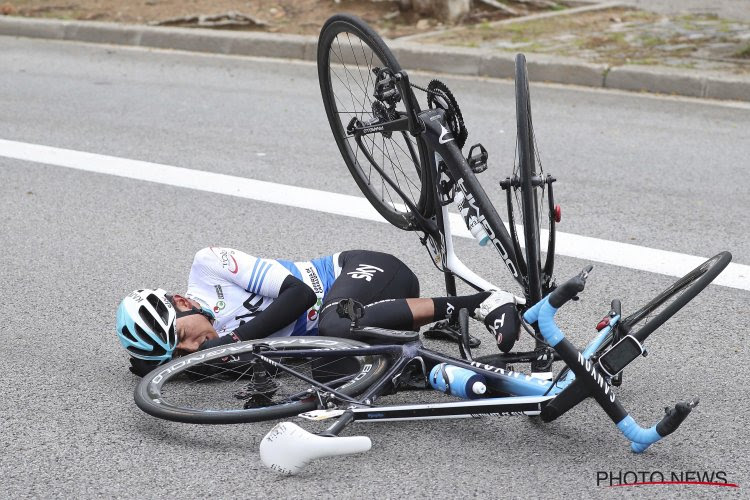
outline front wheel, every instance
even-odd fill
[[[285,418],[318,408],[319,404],[318,392],[312,384],[293,374],[261,361],[252,352],[262,345],[260,353],[303,376],[325,384],[349,396],[361,394],[384,373],[389,363],[386,355],[351,356],[346,350],[368,346],[355,340],[324,337],[283,337],[262,339],[231,344],[193,353],[173,360],[147,374],[136,387],[134,396],[136,404],[148,414],[163,419],[188,423],[213,424],[233,424]],[[268,353],[289,350],[320,350],[321,355],[305,355],[273,356]]]
[[[509,220],[517,220],[519,216],[522,224],[525,247],[525,266],[521,264],[521,270],[525,271],[527,297],[531,300],[530,305],[538,302],[543,296],[544,277],[542,276],[541,247],[540,238],[542,224],[545,220],[545,184],[540,182],[543,178],[542,164],[539,158],[533,128],[526,60],[524,54],[517,54],[515,61],[515,86],[517,133],[516,152],[514,164],[511,201],[508,205],[509,212]],[[516,234],[515,228],[511,228],[517,255],[521,256],[519,239]]]
[[[709,259],[678,280],[648,303],[621,321],[620,326],[621,331],[626,332],[642,342],[655,330],[663,324],[689,302],[708,285],[725,269],[732,259],[731,253],[724,251]]]
[[[625,335],[631,335],[643,343],[649,335],[668,320],[712,282],[727,266],[730,262],[732,257],[729,252],[721,252],[703,263],[676,281],[662,292],[636,311],[620,321],[617,327],[613,329],[596,352],[593,357],[597,358],[609,349],[615,341]]]

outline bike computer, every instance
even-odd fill
[[[599,365],[602,371],[609,377],[613,377],[621,371],[630,363],[639,356],[643,354],[643,348],[640,342],[631,335],[627,335],[599,358]]]

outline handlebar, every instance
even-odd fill
[[[560,307],[573,298],[580,292],[584,290],[587,277],[593,268],[594,267],[590,265],[585,268],[576,276],[570,279],[558,287],[550,294],[549,301],[554,308],[558,308]]]
[[[636,423],[632,417],[628,416],[622,421],[616,425],[630,441],[631,439],[631,450],[637,453],[641,453],[651,445],[675,431],[687,417],[691,411],[698,403],[697,398],[688,402],[676,404],[674,408],[665,408],[665,415],[660,422],[648,429],[643,429]]]
[[[542,416],[545,421],[551,421],[589,396],[593,396],[621,431],[631,442],[632,452],[641,453],[652,444],[675,431],[698,403],[697,399],[684,403],[679,403],[672,409],[666,408],[666,414],[659,423],[647,429],[640,427],[617,400],[609,382],[600,372],[596,364],[587,359],[573,344],[569,342],[554,321],[554,317],[559,308],[584,289],[586,280],[592,267],[588,266],[580,273],[560,286],[541,301],[525,312],[523,319],[529,323],[537,322],[544,338],[556,351],[576,376],[576,380],[557,395]]]

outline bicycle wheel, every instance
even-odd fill
[[[721,252],[694,269],[681,278],[645,305],[621,321],[621,329],[643,342],[651,333],[663,324],[689,302],[718,276],[730,262],[732,257],[729,252]]]
[[[515,62],[515,86],[517,130],[516,153],[514,160],[513,178],[511,198],[512,202],[508,204],[509,220],[521,221],[525,245],[525,266],[520,266],[525,273],[527,292],[530,306],[542,299],[545,283],[549,281],[549,277],[543,277],[540,244],[545,211],[546,184],[538,182],[544,178],[542,165],[536,145],[532,121],[526,61],[523,54],[517,54]],[[521,255],[518,234],[514,227],[511,232],[518,255]],[[551,224],[552,218],[545,219]]]
[[[432,191],[423,174],[426,157],[424,143],[407,132],[380,132],[368,133],[362,137],[362,148],[347,129],[354,119],[369,125],[390,121],[406,113],[398,86],[391,87],[386,98],[380,90],[376,95],[377,74],[385,68],[396,74],[401,69],[394,56],[379,36],[363,21],[352,15],[335,15],[326,22],[319,37],[317,57],[319,81],[327,117],[340,152],[350,172],[363,194],[384,218],[400,229],[410,229],[410,210],[383,175],[393,181],[420,213],[426,216],[432,215]]]
[[[272,350],[325,350],[329,355],[313,356],[268,357],[278,363],[319,382],[330,384],[339,391],[351,397],[360,394],[384,373],[388,365],[387,356],[350,356],[345,350],[367,346],[363,343],[346,339],[323,337],[284,337],[262,339],[217,347],[175,359],[151,372],[142,379],[136,388],[134,396],[136,404],[145,412],[156,417],[179,422],[209,424],[232,424],[284,418],[317,408],[319,404],[317,393],[311,389],[312,384],[285,371],[260,361],[251,353],[260,343]]]
[[[630,334],[642,342],[655,330],[663,324],[696,296],[722,272],[730,262],[732,257],[729,252],[721,252],[694,269],[678,280],[638,310],[620,321],[618,328],[612,331],[604,340],[593,356],[597,357],[610,348],[616,333],[619,337]]]

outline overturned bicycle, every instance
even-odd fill
[[[552,188],[556,179],[543,170],[532,123],[525,57],[516,56],[515,81],[517,136],[513,172],[499,184],[505,195],[508,230],[476,176],[487,168],[487,151],[480,143],[471,147],[466,158],[462,150],[469,136],[457,100],[445,83],[434,80],[424,87],[414,84],[377,33],[356,17],[339,14],[326,21],[318,43],[318,71],[325,109],[336,143],[352,176],[368,200],[393,226],[416,233],[445,279],[447,294],[456,294],[456,277],[477,290],[499,289],[461,262],[454,252],[449,205],[458,204],[468,228],[481,243],[490,243],[522,291],[517,300],[524,330],[535,340],[534,350],[473,357],[467,310],[459,311],[457,324],[439,324],[427,333],[457,339],[459,355],[449,355],[423,346],[418,333],[359,326],[364,309],[352,299],[339,302],[338,314],[351,320],[352,339],[317,337],[268,338],[213,348],[178,358],[150,372],[137,386],[134,397],[139,407],[155,417],[187,423],[226,424],[299,417],[309,421],[332,421],[325,431],[314,434],[289,421],[277,424],[261,441],[260,452],[263,463],[284,474],[296,474],[312,459],[370,450],[371,440],[363,436],[339,436],[351,423],[512,415],[538,416],[544,422],[553,421],[589,397],[594,399],[628,440],[632,451],[640,452],[677,429],[699,400],[676,403],[655,425],[644,429],[627,413],[613,389],[623,383],[623,369],[645,353],[645,340],[716,278],[732,259],[728,251],[720,253],[701,264],[636,311],[625,316],[619,299],[612,300],[593,340],[582,350],[573,345],[554,321],[557,311],[583,292],[592,271],[591,265],[558,286],[554,281],[555,225],[561,219]],[[382,404],[383,396],[420,387],[446,393],[451,401],[392,405]],[[508,367],[529,363],[529,374]],[[427,107],[423,109],[415,91],[425,94]]]

